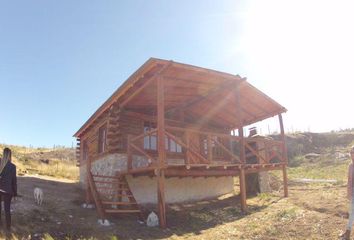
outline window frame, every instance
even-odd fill
[[[157,143],[158,145],[157,138],[157,133],[155,133],[150,135],[144,136],[143,143],[143,149],[147,151],[157,152]],[[180,145],[175,141],[167,136],[165,136],[165,148],[166,152],[171,153],[181,154],[183,153],[182,146]],[[144,122],[143,128],[145,133],[149,131],[155,130],[157,128],[155,123],[148,122]]]

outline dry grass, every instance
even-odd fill
[[[15,165],[16,163],[18,173],[19,175],[28,174],[34,175],[35,174],[60,178],[65,178],[75,180],[77,180],[79,176],[79,170],[76,166],[76,162],[74,154],[74,150],[69,148],[29,148],[21,146],[7,146],[10,147],[13,153],[13,161]],[[0,151],[2,151],[5,145],[0,145]],[[41,161],[42,160],[48,160],[48,164]]]

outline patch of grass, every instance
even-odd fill
[[[270,200],[275,196],[271,193],[260,193],[256,196],[260,199],[259,200],[265,201],[269,201]]]
[[[43,237],[43,240],[54,240],[54,239],[50,234],[46,233],[45,233]]]
[[[19,175],[26,173],[32,174],[36,174],[55,177],[60,178],[65,178],[74,180],[78,180],[79,176],[79,170],[76,166],[76,161],[74,153],[74,149],[68,148],[29,148],[22,146],[13,146],[9,146],[13,153],[13,162],[17,167],[17,171]],[[0,144],[0,155],[5,146],[5,145]],[[47,160],[48,164],[42,162],[43,160]]]
[[[282,210],[279,212],[275,214],[275,218],[278,220],[282,221],[287,220],[291,220],[296,218],[297,216],[297,208],[293,207],[291,208]]]

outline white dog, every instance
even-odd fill
[[[36,187],[35,189],[34,187],[34,197],[35,201],[38,205],[42,205],[43,197],[43,190],[40,188]]]

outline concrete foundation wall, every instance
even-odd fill
[[[206,178],[202,177],[195,178],[189,177],[184,178],[166,178],[165,185],[165,195],[167,203],[173,203],[189,201],[193,201],[212,198],[228,193],[233,192],[233,177],[210,177]],[[157,186],[156,177],[153,178],[144,176],[134,178],[128,175],[127,179],[132,192],[138,203],[142,204],[157,203]],[[114,175],[118,171],[126,170],[127,162],[127,158],[125,154],[111,154],[100,159],[92,163],[92,167],[91,169],[94,174],[107,175]],[[144,166],[149,163],[140,156],[133,156],[133,167]],[[86,178],[86,165],[80,167],[80,182],[85,186]],[[177,160],[171,160],[175,162]]]

